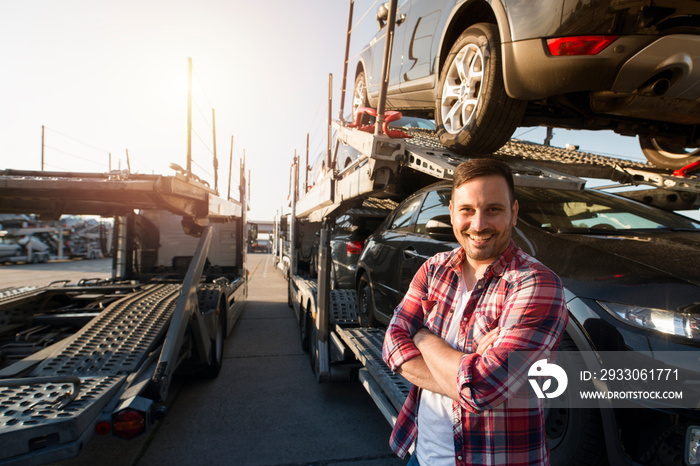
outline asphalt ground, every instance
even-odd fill
[[[298,326],[292,309],[287,306],[286,282],[279,271],[274,268],[272,256],[265,254],[249,254],[248,261],[250,273],[249,294],[244,312],[226,341],[224,361],[220,375],[215,380],[207,381],[191,376],[181,376],[174,379],[167,402],[168,416],[139,438],[126,441],[107,436],[95,436],[79,456],[59,463],[66,465],[142,465],[165,464],[190,465],[398,465],[407,463],[393,455],[388,446],[390,426],[359,382],[318,383],[311,369],[308,354],[301,350]],[[58,279],[69,267],[84,268],[93,276],[103,272],[109,275],[109,261],[84,261],[84,263],[49,263],[49,272],[40,264],[0,267],[0,283],[17,273],[28,274],[33,266],[42,279]]]

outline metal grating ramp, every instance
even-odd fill
[[[26,300],[28,300],[42,293],[47,287],[27,286],[23,287],[6,288],[0,289],[0,311],[11,309]],[[2,315],[0,315],[0,324],[2,324]]]
[[[62,443],[73,440],[73,436],[85,431],[111,398],[113,393],[125,382],[126,376],[107,376],[82,378],[80,391],[76,399],[62,408],[55,406],[75,388],[71,383],[50,382],[14,387],[2,387],[0,380],[0,429],[3,439],[3,457],[9,458],[28,453],[34,449],[43,446],[43,442]]]
[[[412,385],[401,376],[392,372],[382,359],[381,352],[385,332],[384,328],[343,328],[336,325],[336,330],[341,337],[352,350],[357,358],[378,384],[396,410],[400,411]]]
[[[338,289],[336,290],[331,290],[330,301],[330,320],[332,323],[347,324],[352,324],[357,323],[357,306],[356,291],[347,289]]]
[[[45,448],[74,441],[87,430],[131,374],[137,371],[162,334],[166,331],[181,288],[180,284],[160,284],[147,286],[143,291],[132,294],[110,305],[75,334],[56,345],[56,349],[22,380],[0,380],[0,428],[5,446],[4,457],[20,457],[38,448]],[[74,395],[75,386],[67,380],[80,379],[80,388]]]
[[[131,373],[137,369],[159,335],[167,329],[166,324],[173,311],[180,289],[180,285],[172,284],[152,285],[145,290],[113,303],[78,332],[72,336],[64,347],[44,360],[30,375],[35,377],[64,375],[89,376],[113,376]]]

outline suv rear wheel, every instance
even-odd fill
[[[487,23],[478,23],[465,30],[459,37],[452,47],[441,70],[435,113],[437,128],[441,143],[451,149],[461,152],[476,154],[490,153],[498,149],[508,141],[520,122],[525,111],[526,101],[512,99],[506,93],[503,81],[500,46],[497,26]]]
[[[643,152],[648,161],[658,167],[676,170],[684,167],[696,161],[700,161],[700,148],[690,149],[674,145],[652,137],[647,137],[639,135],[639,142]]]

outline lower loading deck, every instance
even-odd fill
[[[403,377],[391,371],[382,358],[382,348],[385,332],[384,328],[349,328],[336,325],[335,331],[355,355],[364,367],[359,371],[359,379],[392,427],[396,421],[399,412],[407,396],[411,386]]]
[[[82,441],[94,431],[91,427],[108,404],[116,401],[115,394],[120,391],[133,390],[133,396],[138,395],[140,385],[148,381],[150,373],[144,370],[153,358],[154,350],[166,330],[182,286],[173,284],[161,284],[149,286],[109,305],[77,333],[0,371],[0,375],[9,376],[22,373],[22,378],[0,380],[0,429],[3,439],[3,457],[10,458],[40,450],[49,455],[54,445],[70,456],[80,451]],[[32,370],[25,370],[40,361]],[[73,448],[66,449],[66,445],[73,443]],[[33,455],[32,461],[41,459]]]
[[[330,290],[330,309],[329,336],[330,354],[339,356],[333,357],[331,363],[346,363],[344,355],[348,354],[346,347],[363,366],[359,371],[359,379],[392,427],[411,387],[410,383],[390,369],[382,359],[382,348],[385,332],[385,328],[359,328],[357,317],[356,294],[355,290]],[[290,279],[292,283],[290,298],[298,318],[301,312],[308,312],[314,317],[318,311],[317,282],[294,275]]]

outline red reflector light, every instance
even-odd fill
[[[110,433],[111,431],[111,425],[110,423],[106,421],[102,421],[97,424],[95,430],[96,428],[96,433],[99,435],[106,435]]]
[[[347,254],[361,254],[363,247],[363,246],[362,242],[358,241],[349,241],[346,248]]]
[[[133,410],[123,410],[116,414],[113,419],[113,427],[114,435],[124,439],[131,439],[145,432],[146,423],[143,413]]]
[[[618,38],[618,36],[577,36],[573,37],[566,37],[547,39],[547,43],[550,53],[555,56],[593,55],[596,55]]]

